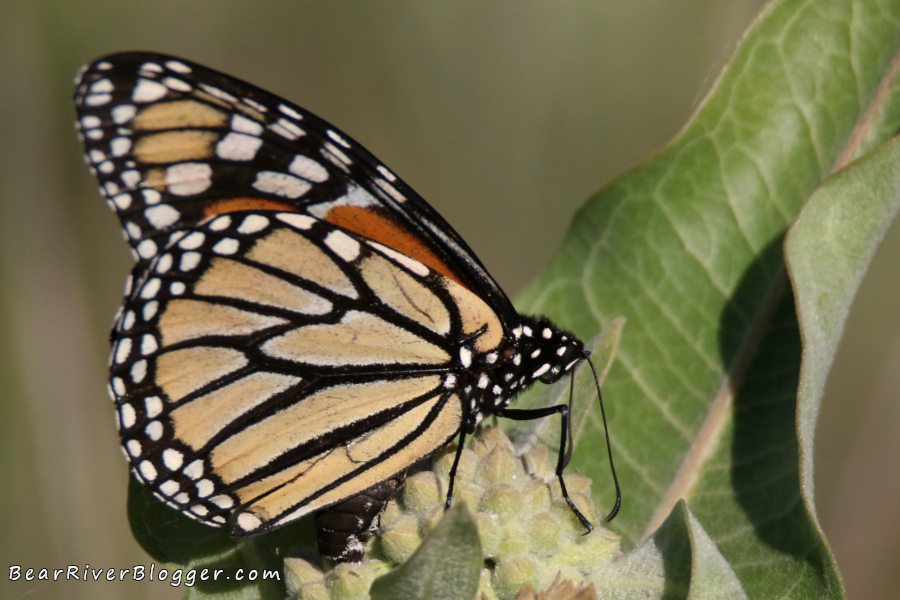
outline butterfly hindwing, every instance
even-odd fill
[[[457,283],[411,259],[319,219],[293,213],[240,212],[217,216],[191,229],[175,232],[134,285],[114,330],[110,387],[117,404],[123,447],[139,478],[167,502],[198,519],[221,525],[234,507],[243,506],[237,525],[244,530],[282,521],[288,511],[304,514],[381,482],[442,445],[458,430],[462,417],[459,399],[445,383],[458,366],[457,341],[479,328],[484,345],[499,342],[500,322],[484,329],[483,316],[489,310]]]

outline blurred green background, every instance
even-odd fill
[[[178,54],[258,84],[319,114],[363,143],[434,205],[463,235],[511,295],[537,273],[560,240],[575,209],[606,182],[664,144],[684,124],[762,4],[761,0],[664,0],[433,2],[390,0],[382,2],[158,0],[152,2],[3,0],[0,24],[0,491],[0,596],[16,598],[177,598],[184,591],[162,584],[8,582],[8,566],[63,568],[68,565],[123,568],[151,562],[131,537],[125,513],[127,471],[119,451],[105,385],[106,337],[131,262],[113,215],[105,208],[82,161],[72,125],[71,81],[79,65],[105,53],[133,48]],[[827,391],[816,441],[816,495],[819,515],[837,557],[851,598],[888,598],[900,585],[900,464],[900,310],[900,230],[894,229],[876,258],[855,305]]]

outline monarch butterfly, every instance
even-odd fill
[[[459,435],[459,450],[485,414],[526,420],[560,413],[562,422],[557,474],[567,503],[589,531],[592,526],[570,500],[563,481],[568,413],[565,405],[533,410],[508,409],[510,399],[534,382],[554,383],[588,355],[579,339],[543,318],[520,315],[469,247],[432,207],[356,142],[315,115],[245,82],[176,57],[140,52],[109,55],[83,67],[76,80],[77,131],[85,147],[85,159],[111,209],[117,214],[135,261],[111,335],[109,394],[114,402],[123,452],[135,477],[165,503],[205,525],[230,527],[232,536],[266,533],[311,513],[342,503],[351,514],[368,504],[370,513],[345,532],[333,519],[322,521],[340,532],[323,554],[337,560],[360,560],[362,532],[371,526],[405,469]],[[451,470],[448,506],[460,453]]]

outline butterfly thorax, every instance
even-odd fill
[[[557,328],[547,318],[522,315],[519,326],[510,331],[499,346],[493,351],[471,357],[471,367],[459,375],[458,385],[464,405],[469,409],[469,426],[474,427],[484,415],[493,414],[507,406],[516,395],[529,387],[536,381],[549,384],[555,382],[572,369],[575,364],[585,358],[583,343],[572,333]],[[465,367],[468,350],[465,344],[461,349],[462,363]]]

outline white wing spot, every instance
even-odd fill
[[[111,197],[117,195],[120,191],[119,186],[115,182],[109,181],[104,184],[103,189],[107,196]]]
[[[97,80],[91,84],[89,89],[91,93],[105,93],[114,91],[114,86],[110,80],[106,78],[102,78]]]
[[[352,160],[343,152],[335,146],[329,142],[325,142],[323,145],[324,149],[334,157],[338,159],[342,163],[347,166],[352,165]]]
[[[395,174],[394,174],[387,168],[383,165],[378,165],[377,171],[390,182],[394,182],[397,178]]]
[[[155,480],[157,476],[157,471],[153,464],[149,460],[145,460],[140,463],[139,470],[141,475],[144,480],[149,482]]]
[[[160,492],[167,496],[172,496],[180,491],[180,484],[173,480],[167,480],[159,486]]]
[[[389,183],[383,179],[379,178],[372,178],[373,183],[374,183],[382,190],[393,198],[399,202],[404,202],[407,198],[397,190]]]
[[[184,283],[179,281],[175,281],[170,286],[170,293],[174,296],[179,296],[185,292],[186,288]]]
[[[162,438],[163,432],[163,426],[161,422],[156,420],[148,424],[145,429],[145,434],[153,441],[157,441]]]
[[[351,145],[339,134],[335,131],[330,129],[327,131],[327,135],[333,140],[342,146],[349,149]]]
[[[292,108],[281,103],[278,107],[279,111],[288,116],[294,119],[299,120],[303,119],[302,115]]]
[[[266,228],[269,224],[269,219],[260,215],[248,215],[237,228],[238,233],[245,234],[249,234],[256,233]]]
[[[218,217],[208,224],[208,228],[212,231],[222,231],[230,227],[231,223],[231,217],[228,215],[223,215]]]
[[[140,457],[142,450],[139,440],[131,439],[126,442],[125,446],[128,453],[130,455],[134,458]]]
[[[155,297],[159,290],[161,285],[161,282],[159,278],[153,278],[146,283],[141,290],[140,296],[145,299],[150,299]]]
[[[112,100],[111,94],[105,93],[99,94],[90,94],[85,97],[84,102],[85,105],[93,107],[101,106],[106,104]]]
[[[180,79],[173,77],[167,77],[163,79],[164,85],[170,89],[177,92],[188,92],[192,90],[192,87],[186,82]]]
[[[130,104],[126,104],[124,105],[118,105],[111,110],[111,116],[114,123],[121,125],[131,120],[135,116],[137,111],[135,106]]]
[[[179,241],[178,246],[183,249],[188,250],[194,250],[202,246],[205,241],[205,234],[199,231],[195,231],[184,237]]]
[[[231,124],[231,128],[237,132],[258,136],[262,134],[265,128],[258,122],[240,114],[236,114],[232,117]]]
[[[324,241],[327,246],[336,254],[346,261],[349,262],[357,258],[360,251],[360,245],[358,241],[341,231],[334,230],[327,235]]]
[[[466,347],[462,347],[459,352],[460,360],[463,367],[467,368],[471,366],[472,360],[472,353],[470,349]]]
[[[261,138],[251,135],[233,132],[228,134],[216,144],[216,156],[221,159],[235,161],[251,161],[256,155],[263,142]]]
[[[102,120],[95,115],[85,115],[81,120],[81,125],[83,129],[99,128],[102,124]]]
[[[157,245],[153,240],[149,239],[145,239],[138,244],[136,249],[140,257],[146,260],[151,258],[155,256],[157,252]]]
[[[163,412],[163,405],[161,399],[157,396],[150,396],[145,399],[145,410],[147,418],[154,418]]]
[[[216,243],[212,248],[213,252],[220,255],[231,255],[237,253],[240,247],[238,240],[231,238],[225,238]]]
[[[131,368],[130,373],[132,381],[136,384],[138,384],[142,382],[146,376],[147,372],[147,361],[143,359],[134,363]]]
[[[146,103],[153,102],[162,98],[168,93],[168,88],[160,83],[155,81],[143,78],[139,78],[137,84],[134,89],[132,95],[132,101],[139,103]]]
[[[130,151],[132,144],[131,140],[126,137],[116,137],[110,143],[110,152],[112,156],[119,157],[125,155]]]
[[[167,204],[161,204],[144,209],[144,215],[148,222],[156,229],[162,229],[170,226],[177,222],[181,215],[175,208]]]
[[[179,61],[173,60],[168,60],[164,65],[171,70],[180,73],[191,73],[191,68],[183,63]]]
[[[422,277],[427,276],[430,272],[428,267],[419,261],[414,259],[391,248],[376,242],[369,242],[369,245],[376,248],[382,253],[388,256],[405,267],[410,271]]]
[[[141,346],[141,354],[145,356],[154,353],[158,348],[158,343],[155,337],[151,334],[146,334],[142,337]]]
[[[183,473],[188,477],[193,480],[200,478],[203,474],[204,470],[203,463],[201,460],[195,460],[183,469]]]
[[[227,102],[227,103],[234,104],[239,100],[236,97],[216,87],[200,82],[199,87],[211,95]]]
[[[305,134],[305,131],[292,122],[284,118],[279,118],[276,122],[269,125],[269,129],[290,141],[294,141]]]
[[[287,169],[293,174],[313,182],[323,182],[327,180],[329,176],[328,171],[318,162],[304,155],[297,154]]]
[[[158,302],[154,300],[145,304],[142,311],[142,316],[145,321],[151,320],[155,315],[157,311],[158,307]]]
[[[288,174],[271,171],[262,171],[257,173],[256,179],[252,185],[257,190],[264,193],[268,193],[292,199],[298,198],[310,190],[312,186],[310,182]]]
[[[119,210],[124,210],[130,206],[131,206],[131,194],[125,193],[117,194],[112,197],[113,205],[114,203]]]
[[[122,427],[127,429],[133,426],[136,421],[136,414],[132,404],[124,403],[119,408],[119,413]]]
[[[247,105],[253,108],[259,112],[264,113],[268,112],[268,108],[262,104],[248,97],[244,97],[240,99]]]
[[[179,163],[166,168],[165,181],[170,193],[177,196],[189,196],[201,193],[209,188],[212,184],[212,169],[210,165],[205,163]]]
[[[316,222],[318,220],[310,216],[293,213],[279,213],[276,218],[286,224],[300,230],[309,230]]]
[[[170,471],[174,471],[180,469],[183,463],[184,457],[182,453],[176,450],[170,448],[163,451],[162,456],[163,463]]]
[[[164,69],[158,64],[153,62],[147,62],[143,63],[139,69],[142,71],[150,73],[162,73]]]
[[[255,530],[263,523],[257,516],[247,512],[243,512],[237,516],[237,524],[243,531],[248,532]]]
[[[125,226],[126,231],[129,237],[133,239],[137,239],[141,237],[141,229],[136,223],[132,222],[127,222]]]
[[[201,253],[195,252],[187,252],[180,257],[179,268],[182,272],[189,272],[198,266],[202,257]]]
[[[132,169],[121,172],[120,178],[123,183],[127,189],[133,189],[138,186],[141,180],[141,175],[139,171]]]
[[[214,504],[220,508],[225,509],[231,508],[234,504],[234,502],[229,496],[223,495],[212,497],[209,501]]]
[[[200,498],[204,498],[208,496],[214,492],[214,486],[212,482],[208,479],[201,479],[195,483],[197,490],[197,496]]]
[[[125,338],[120,340],[116,348],[114,359],[115,364],[122,364],[127,360],[132,348],[132,342],[131,338]]]
[[[149,205],[154,205],[160,202],[162,197],[160,192],[156,190],[152,189],[143,189],[142,193],[145,202]]]

